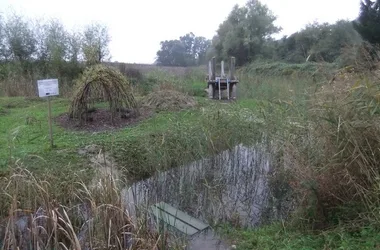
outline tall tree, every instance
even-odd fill
[[[196,65],[202,65],[206,63],[206,54],[211,45],[211,41],[207,39],[204,37],[195,37],[194,41],[193,50],[192,54],[196,61]]]
[[[33,56],[36,51],[36,40],[34,36],[33,31],[30,26],[28,22],[24,20],[21,16],[13,15],[6,21],[4,29],[4,46],[6,53],[4,53],[5,58],[12,60],[16,60],[20,62],[24,62],[32,59]]]
[[[237,59],[237,64],[242,65],[255,59],[266,53],[265,47],[268,41],[272,41],[271,35],[278,32],[282,29],[274,25],[276,18],[266,5],[263,4],[256,0],[249,0],[244,7],[235,6],[229,15],[226,21],[221,24],[217,32],[217,36],[213,40],[213,45],[216,53],[219,59],[226,59],[230,56],[235,56]]]
[[[373,1],[369,0],[365,0],[361,2],[360,13],[358,18],[353,23],[355,28],[362,37],[365,40],[372,44],[380,44],[380,0]]]
[[[107,26],[98,23],[94,23],[86,27],[84,31],[82,44],[82,48],[84,56],[85,61],[89,64],[96,64],[110,59],[109,44],[111,39],[109,34]]]
[[[47,57],[49,61],[50,72],[58,76],[61,75],[65,65],[65,60],[67,59],[68,47],[68,35],[62,23],[57,20],[53,19],[46,25],[46,39]]]
[[[181,36],[179,40],[182,44],[184,48],[185,67],[186,66],[195,65],[195,60],[193,52],[195,37],[195,35],[191,32],[183,36]]]
[[[75,32],[71,32],[68,36],[68,54],[67,52],[68,60],[71,62],[76,64],[81,58],[81,43],[80,34]]]
[[[362,41],[359,34],[355,30],[351,22],[343,20],[339,20],[335,24],[321,23],[314,23],[306,25],[306,27],[300,31],[293,34],[288,37],[284,37],[276,42],[276,49],[277,59],[278,59],[293,63],[301,63],[307,61],[319,61],[334,62],[341,56],[342,48],[360,44]]]
[[[189,33],[176,40],[167,40],[160,43],[161,47],[157,54],[156,63],[160,65],[169,66],[191,66],[200,65],[205,63],[206,53],[211,43],[211,42],[204,37],[196,37],[193,33]]]
[[[167,66],[187,66],[186,57],[186,49],[183,43],[179,40],[168,40],[160,42],[161,48],[157,53],[157,58],[156,63],[160,65]]]
[[[5,26],[3,18],[1,14],[0,15],[0,61],[3,61],[5,58],[5,29],[4,31]]]
[[[36,38],[36,60],[41,63],[41,65],[47,64],[48,60],[48,54],[49,54],[47,46],[47,28],[48,26],[45,21],[40,19],[41,20],[35,20],[33,27],[34,35],[35,40]]]

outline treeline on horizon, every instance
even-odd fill
[[[337,63],[341,66],[349,65],[356,61],[361,50],[365,48],[372,58],[379,58],[378,50],[373,49],[380,44],[380,1],[364,0],[358,13],[358,18],[353,21],[341,20],[333,24],[322,23],[313,23],[296,33],[276,40],[272,37],[282,29],[274,24],[276,18],[270,9],[265,5],[255,0],[250,0],[243,6],[235,6],[226,19],[219,27],[215,36],[211,40],[188,33],[176,40],[161,41],[161,48],[157,53],[156,65],[167,66],[191,66],[204,65],[214,55],[218,61],[234,56],[239,66],[256,61],[279,61],[288,63],[319,62]],[[6,91],[10,95],[16,84],[24,83],[25,87],[35,83],[36,79],[53,77],[62,79],[59,81],[71,84],[87,65],[91,65],[110,60],[110,53],[109,49],[110,37],[107,26],[99,23],[91,23],[76,31],[68,30],[60,21],[55,19],[44,20],[30,19],[16,14],[0,15],[0,87],[3,95]]]
[[[332,24],[315,22],[307,25],[301,30],[289,36],[285,36],[280,39],[274,39],[273,36],[283,30],[274,24],[276,17],[272,11],[265,5],[256,0],[250,0],[243,6],[235,6],[226,19],[219,27],[215,36],[210,41],[203,37],[198,37],[191,33],[184,35],[177,40],[161,41],[161,48],[157,53],[156,64],[166,66],[193,66],[205,64],[214,55],[218,60],[226,60],[231,56],[236,57],[239,66],[255,61],[280,61],[288,63],[321,62],[336,63],[340,66],[351,65],[356,59],[363,49],[369,52],[371,56],[379,57],[375,49],[380,43],[380,0],[373,1],[367,0],[361,2],[361,7],[358,11],[358,18],[354,20],[340,20]]]
[[[58,19],[40,20],[36,19],[32,20],[16,14],[12,14],[0,16],[0,82],[3,89],[7,87],[12,88],[12,84],[23,82],[34,82],[38,78],[48,78],[50,77],[59,78],[63,81],[70,82],[80,74],[86,65],[92,65],[110,59],[109,45],[110,37],[107,26],[100,23],[92,23],[87,25],[76,31],[68,30]]]

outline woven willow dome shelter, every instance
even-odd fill
[[[101,102],[107,102],[111,113],[111,117],[112,123],[117,115],[121,116],[123,111],[129,111],[133,110],[134,114],[138,115],[137,104],[133,95],[131,86],[126,78],[121,73],[114,69],[100,65],[96,65],[85,70],[85,71],[76,82],[75,91],[70,108],[69,113],[70,118],[74,118],[84,120],[88,119],[88,114],[93,110],[96,103]]]

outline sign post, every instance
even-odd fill
[[[48,101],[48,117],[49,127],[50,143],[51,148],[55,147],[54,146],[53,136],[52,123],[51,101],[51,97],[49,97],[51,96],[47,97]]]
[[[49,129],[50,145],[52,149],[54,146],[53,135],[52,122],[51,101],[51,96],[58,96],[59,94],[58,79],[47,79],[43,80],[37,80],[38,86],[39,97],[48,99],[48,117]]]

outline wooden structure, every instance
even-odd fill
[[[150,211],[154,216],[158,220],[168,225],[182,233],[188,236],[192,236],[209,228],[209,226],[201,221],[179,210],[164,202],[160,202],[150,207]]]
[[[208,77],[207,81],[208,85],[208,94],[210,99],[217,99],[222,100],[222,91],[225,90],[227,91],[227,99],[236,99],[236,93],[238,80],[235,74],[235,57],[230,57],[229,67],[229,71],[228,75],[225,74],[224,61],[221,62],[221,67],[220,76],[216,76],[216,60],[214,56],[209,62],[208,67]]]

